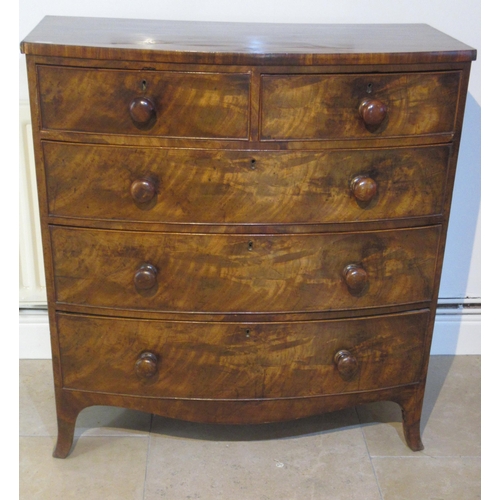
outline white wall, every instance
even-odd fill
[[[478,49],[478,60],[473,63],[452,211],[440,296],[444,298],[480,297],[480,202],[481,70],[480,0],[391,0],[376,2],[365,0],[307,0],[254,0],[245,3],[232,0],[185,0],[181,1],[159,0],[120,0],[116,1],[90,0],[83,2],[69,2],[65,0],[19,0],[20,41],[46,15],[58,15],[195,20],[263,22],[314,23],[426,23]],[[25,101],[28,97],[24,58],[20,55],[20,99]]]

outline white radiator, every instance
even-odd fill
[[[47,305],[40,226],[38,211],[38,202],[31,124],[29,104],[25,102],[20,104],[20,162],[19,183],[20,193],[19,200],[20,204],[19,221],[20,225],[19,232],[19,260],[20,266],[19,273],[19,294],[20,308],[34,308],[45,307]]]

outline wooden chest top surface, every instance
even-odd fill
[[[22,42],[21,49],[25,54],[119,60],[161,60],[165,62],[189,62],[203,64],[340,64],[344,63],[367,64],[381,64],[470,61],[476,59],[476,50],[425,24],[364,24],[348,25],[197,22],[47,16]]]

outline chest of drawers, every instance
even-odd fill
[[[71,449],[76,418],[81,409],[93,405],[119,406],[192,421],[229,424],[273,422],[298,418],[377,400],[391,400],[401,405],[406,442],[412,450],[421,450],[420,419],[470,66],[475,50],[425,25],[361,25],[357,26],[228,24],[47,17],[20,45],[27,58],[47,286],[59,435],[53,456],[65,458]]]

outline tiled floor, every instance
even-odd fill
[[[393,403],[376,403],[322,416],[282,424],[237,427],[191,424],[121,409],[96,407],[86,409],[79,415],[74,449],[67,459],[55,459],[51,456],[56,434],[56,425],[50,360],[22,360],[20,365],[20,496],[22,500],[92,499],[119,500],[139,499],[294,500],[381,499],[386,500],[439,499],[468,500],[480,498],[480,356],[432,356],[422,426],[425,451],[413,453],[404,445],[399,407]]]

